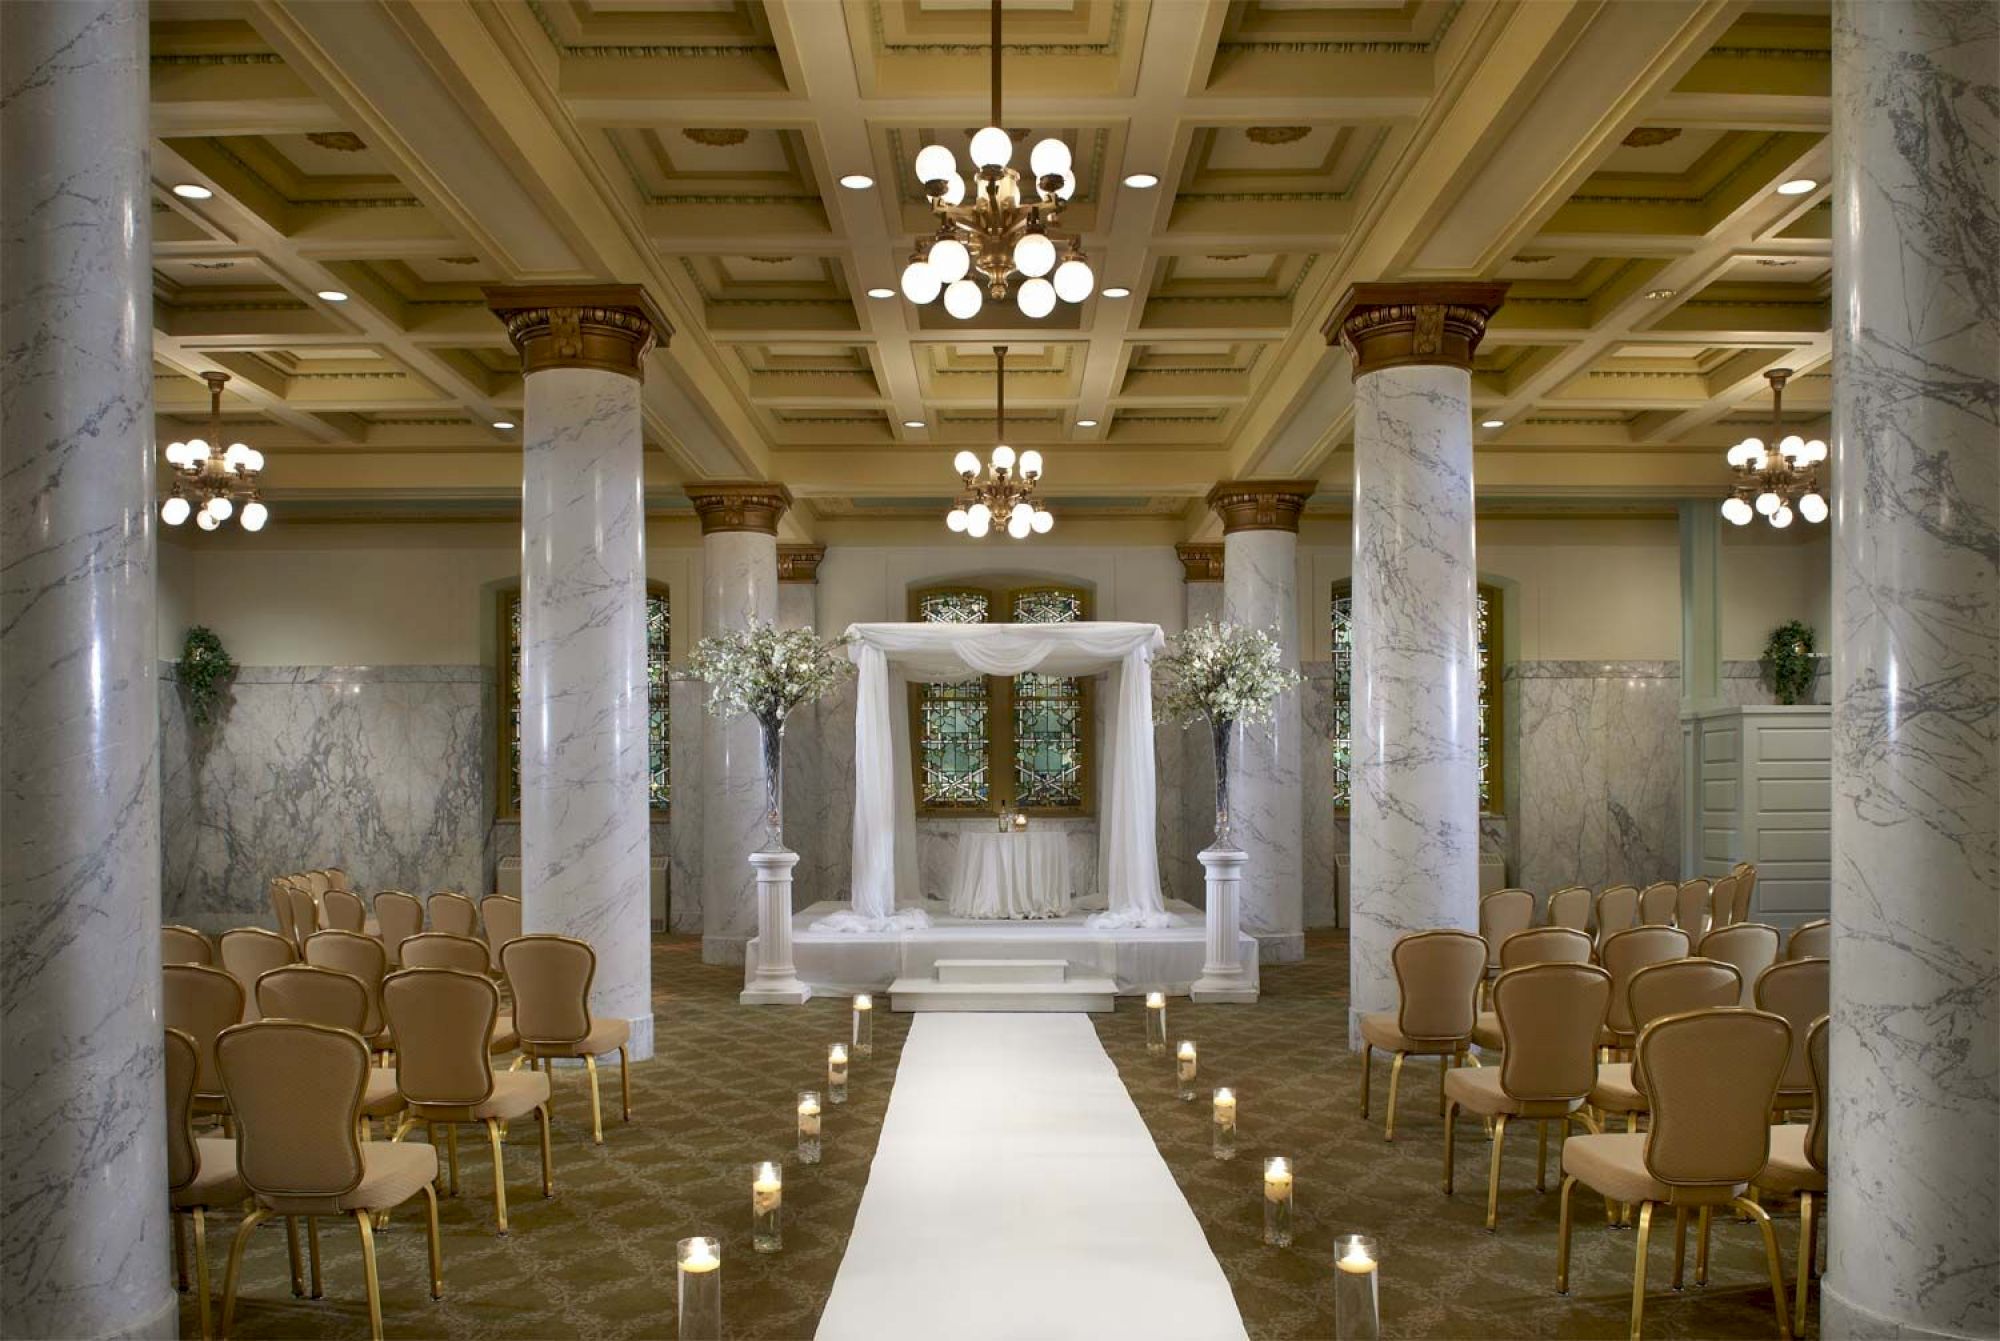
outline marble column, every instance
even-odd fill
[[[704,962],[741,964],[757,925],[757,881],[748,856],[763,846],[764,772],[759,725],[747,716],[731,720],[705,718],[703,762],[703,827],[702,950]],[[750,623],[775,624],[779,615],[777,526],[792,497],[783,485],[771,482],[729,481],[684,485],[699,518],[703,539],[703,634],[741,631]]]
[[[90,1337],[173,1335],[178,1301],[169,1280],[159,940],[160,880],[150,225],[146,6],[128,0],[81,0],[67,4],[0,4],[0,139],[8,179],[0,205],[0,337],[6,353],[0,399],[0,739],[0,1000],[6,1043],[0,1058],[0,1335]]]
[[[1260,962],[1292,962],[1303,958],[1303,873],[1299,688],[1282,695],[1269,722],[1239,727],[1231,762],[1231,812],[1237,843],[1250,857],[1240,888],[1241,927],[1258,938]],[[1250,480],[1218,483],[1206,498],[1223,522],[1222,621],[1276,631],[1286,665],[1296,668],[1301,657],[1296,581],[1297,530],[1304,503],[1317,486],[1312,480]]]
[[[2000,492],[2000,279],[1994,251],[2000,220],[2000,10],[1989,3],[1836,0],[1833,11],[1834,278],[1832,903],[1833,939],[1828,1266],[1821,1325],[1828,1337],[1967,1337],[2000,1335]]]
[[[788,721],[785,737],[783,791],[788,845],[798,853],[799,861],[793,873],[794,906],[801,909],[825,895],[829,844],[848,840],[848,832],[835,821],[830,805],[838,781],[826,777],[825,722],[827,704],[814,703],[797,710]],[[777,546],[778,626],[785,629],[818,628],[818,569],[826,547],[814,544],[781,544]]]
[[[1352,600],[1354,639],[1351,687],[1350,914],[1350,1041],[1358,1014],[1395,1009],[1398,996],[1390,957],[1396,940],[1411,932],[1448,926],[1477,930],[1479,842],[1476,589],[1470,371],[1473,352],[1506,288],[1495,283],[1357,284],[1344,297],[1326,328],[1353,359],[1355,383],[1355,465]]]
[[[591,1011],[630,1022],[632,1058],[652,1056],[645,597],[646,579],[640,389],[646,355],[671,330],[643,290],[635,286],[556,285],[489,289],[486,297],[522,356],[525,384],[522,517],[521,826],[525,931],[558,933],[589,941],[597,955]]]
[[[1169,724],[1162,733],[1171,733],[1173,749],[1159,748],[1157,758],[1178,758],[1178,787],[1172,819],[1171,845],[1162,849],[1163,872],[1172,864],[1176,896],[1201,906],[1206,897],[1206,873],[1197,855],[1212,843],[1215,819],[1213,749],[1209,731],[1199,725],[1185,729]],[[1188,543],[1175,546],[1184,569],[1184,627],[1222,620],[1224,548],[1221,543]]]

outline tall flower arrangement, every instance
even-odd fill
[[[1269,720],[1277,697],[1300,683],[1302,676],[1285,665],[1275,626],[1270,630],[1204,621],[1168,638],[1164,652],[1154,660],[1156,718],[1186,727],[1205,720],[1211,727],[1215,759],[1216,789],[1216,849],[1232,845],[1229,787],[1229,749],[1236,724]]]
[[[765,827],[767,851],[782,847],[781,783],[782,739],[786,717],[796,709],[820,698],[853,669],[844,651],[846,639],[822,640],[812,628],[780,629],[752,620],[745,629],[702,638],[690,660],[690,670],[709,685],[706,709],[711,716],[724,719],[748,714],[758,720],[762,735],[766,791]]]

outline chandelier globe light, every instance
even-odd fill
[[[1080,236],[1055,231],[1076,185],[1071,150],[1061,138],[1045,137],[1029,149],[1025,184],[1020,167],[1013,166],[1014,142],[1002,121],[1002,0],[991,0],[991,118],[970,140],[970,173],[961,173],[955,154],[943,144],[926,144],[915,156],[914,169],[938,222],[934,234],[918,239],[899,280],[903,296],[920,307],[941,298],[948,314],[962,321],[978,316],[987,300],[1002,301],[1017,278],[1016,305],[1030,320],[1048,316],[1059,303],[1079,304],[1095,290],[1095,275],[1083,253]]]
[[[162,502],[160,516],[165,525],[180,526],[192,518],[199,529],[212,532],[234,516],[246,532],[262,531],[270,514],[258,491],[259,477],[265,463],[262,453],[239,441],[220,451],[210,444],[222,442],[220,407],[223,388],[230,378],[226,371],[203,372],[211,397],[209,437],[171,442],[162,452],[174,472],[168,495]]]
[[[1005,346],[996,346],[996,439],[1000,439],[984,464],[972,450],[960,450],[952,461],[963,491],[946,517],[947,529],[976,539],[986,537],[998,525],[1013,539],[1024,539],[1033,534],[1047,534],[1054,526],[1054,516],[1032,497],[1044,470],[1041,452],[1031,449],[1019,452],[1006,443],[1004,408]]]
[[[1750,436],[1729,449],[1725,457],[1735,477],[1730,496],[1720,505],[1723,518],[1735,526],[1747,525],[1760,514],[1775,529],[1788,528],[1797,517],[1812,525],[1824,522],[1830,511],[1820,486],[1818,466],[1828,458],[1827,443],[1782,431],[1782,395],[1792,370],[1779,368],[1766,372],[1773,394],[1771,449],[1762,438]]]

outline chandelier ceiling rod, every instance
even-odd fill
[[[963,491],[946,518],[949,530],[978,539],[1000,527],[1014,540],[1050,531],[1055,519],[1034,497],[1043,466],[1041,453],[1033,448],[1018,453],[1005,442],[1005,345],[993,346],[996,370],[996,443],[986,464],[972,451],[960,451],[952,462]]]
[[[996,442],[1004,443],[1006,435],[1005,430],[1005,361],[1007,346],[994,346],[996,362]]]
[[[991,46],[990,61],[991,83],[991,115],[988,125],[1002,126],[1002,0],[991,0]]]

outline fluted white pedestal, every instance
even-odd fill
[[[1206,956],[1201,975],[1190,987],[1190,998],[1197,1003],[1229,1003],[1252,1004],[1258,1000],[1258,988],[1246,973],[1239,956],[1241,886],[1249,855],[1241,850],[1210,848],[1197,854],[1206,874]]]
[[[749,862],[755,873],[759,951],[756,967],[746,975],[746,985],[739,998],[741,1004],[802,1004],[811,997],[811,988],[797,977],[792,950],[792,872],[800,857],[797,853],[782,849],[750,853]]]

